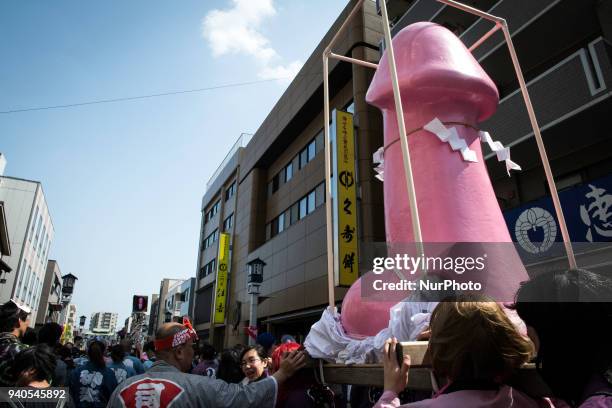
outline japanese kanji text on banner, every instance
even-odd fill
[[[334,211],[336,216],[335,229],[336,275],[336,285],[343,286],[350,286],[359,276],[357,221],[357,200],[355,164],[355,149],[353,125],[353,115],[347,112],[335,111],[334,119],[335,125],[334,180],[336,184],[334,188],[336,201]]]
[[[214,315],[213,324],[225,324],[227,290],[227,286],[229,263],[230,234],[221,232],[219,240],[218,266],[215,292]]]

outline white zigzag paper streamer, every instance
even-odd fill
[[[384,147],[380,147],[373,155],[373,162],[377,165],[374,169],[377,174],[374,176],[381,181],[384,181]]]
[[[459,136],[455,127],[448,128],[436,117],[422,128],[436,135],[441,142],[449,144],[453,151],[460,151],[464,161],[474,162],[478,162],[476,153],[470,149],[464,139]],[[521,167],[510,159],[510,147],[504,147],[502,143],[498,141],[493,141],[488,132],[480,130],[479,135],[480,141],[488,144],[489,148],[496,154],[498,161],[504,161],[505,163],[508,176],[510,176],[510,170],[522,170]],[[376,165],[375,170],[377,179],[384,181],[384,147],[380,147],[373,155],[373,161]]]
[[[478,162],[476,154],[473,150],[470,149],[464,139],[460,137],[456,129],[452,128],[448,129],[444,125],[438,118],[435,118],[423,127],[426,130],[436,135],[441,141],[449,144],[454,151],[460,151],[464,161],[474,162]]]
[[[510,159],[510,147],[504,147],[502,143],[498,141],[493,141],[491,137],[488,132],[484,131],[480,131],[479,134],[481,142],[486,142],[491,150],[496,154],[498,161],[504,161],[505,163],[508,176],[510,176],[510,170],[522,170],[521,167]]]

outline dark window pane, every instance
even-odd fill
[[[316,199],[315,206],[318,207],[325,203],[325,183],[322,183],[317,186],[315,191]]]
[[[305,197],[299,201],[299,218],[302,219],[308,214],[307,209],[307,197]]]
[[[276,218],[272,220],[271,225],[271,237],[273,237],[277,235],[279,231],[278,218]]]
[[[290,218],[291,224],[293,224],[297,222],[299,218],[299,207],[297,203],[290,208]]]
[[[268,223],[266,226],[266,241],[270,239],[271,237],[271,223]]]
[[[293,158],[292,165],[292,169],[294,172],[300,169],[299,163],[300,159],[300,157],[301,156],[297,155]]]
[[[316,145],[316,149],[317,153],[324,150],[324,133],[322,129],[317,135],[315,139]]]
[[[300,154],[300,169],[304,167],[308,162],[308,150],[307,148],[303,150],[302,150]]]
[[[285,228],[285,221],[284,214],[281,214],[277,219],[278,227],[278,231],[279,233],[283,231]]]
[[[276,192],[278,190],[279,186],[279,174],[277,174],[273,177],[272,182],[272,193]]]
[[[309,193],[307,198],[308,200],[308,214],[312,213],[315,209],[315,192],[313,189],[313,191]]]
[[[312,161],[314,158],[316,154],[316,143],[314,139],[308,146],[308,161]]]

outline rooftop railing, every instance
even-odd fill
[[[253,136],[253,134],[245,133],[241,133],[241,134],[226,155],[220,165],[219,165],[206,184],[206,190],[208,190],[213,183],[235,153],[238,149],[247,145]]]

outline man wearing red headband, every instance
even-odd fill
[[[301,352],[295,352],[285,359],[275,374],[263,380],[246,385],[238,384],[231,384],[204,376],[187,374],[191,368],[194,355],[193,346],[198,337],[187,319],[183,325],[176,323],[167,323],[161,326],[156,333],[155,348],[158,359],[146,373],[129,378],[116,388],[110,399],[108,408],[161,407],[159,408],[188,406],[193,407],[274,407],[279,383],[283,382],[305,364],[305,355]]]

